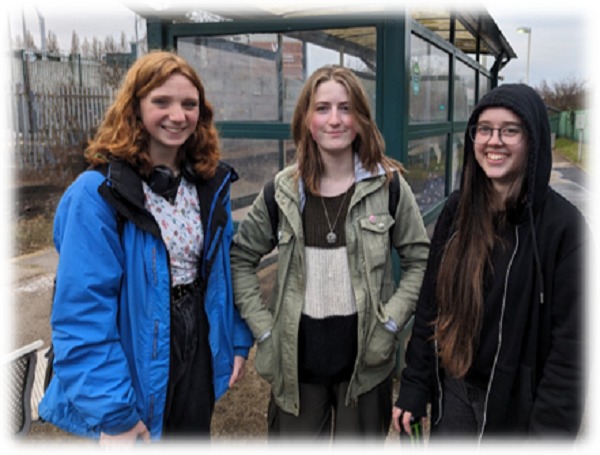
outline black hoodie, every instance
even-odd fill
[[[468,122],[468,127],[477,123],[479,116],[485,108],[504,107],[514,112],[522,121],[529,137],[525,203],[509,215],[510,227],[507,237],[511,246],[505,253],[494,257],[494,280],[485,290],[485,305],[496,310],[495,327],[490,327],[490,322],[484,323],[482,338],[488,341],[488,350],[475,359],[475,364],[482,367],[486,397],[482,434],[531,435],[554,438],[575,436],[581,423],[583,390],[582,344],[583,336],[582,311],[584,291],[584,254],[587,238],[584,234],[585,222],[580,212],[549,186],[552,163],[551,136],[546,106],[534,90],[523,84],[506,84],[496,88],[484,96],[475,108]],[[450,196],[437,222],[431,245],[429,260],[417,306],[412,336],[408,347],[397,406],[416,415],[425,415],[426,402],[432,402],[432,423],[434,428],[442,414],[443,370],[439,368],[432,339],[434,328],[431,324],[437,314],[435,295],[436,276],[446,243],[455,230],[454,221],[461,193],[459,189]],[[475,159],[472,140],[466,133],[464,163]],[[490,351],[490,332],[493,339]]]

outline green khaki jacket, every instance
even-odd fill
[[[409,320],[414,312],[426,265],[429,248],[429,240],[414,195],[404,178],[400,177],[400,195],[395,219],[389,214],[388,187],[382,168],[375,177],[365,170],[357,160],[356,169],[356,187],[349,206],[345,224],[348,261],[358,314],[358,353],[346,400],[347,406],[355,405],[358,397],[383,382],[391,373],[395,365],[399,331]],[[262,303],[257,274],[257,268],[262,257],[273,250],[272,229],[266,204],[262,193],[257,197],[234,237],[231,252],[231,262],[235,304],[257,340],[255,366],[257,373],[270,383],[276,404],[283,410],[294,415],[299,414],[298,353],[298,335],[305,290],[305,258],[302,213],[304,202],[303,184],[294,180],[294,165],[279,172],[275,178],[275,199],[279,208],[277,277],[268,307]],[[400,256],[401,278],[398,288],[393,279],[390,240]]]

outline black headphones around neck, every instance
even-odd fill
[[[154,167],[151,173],[146,180],[151,190],[155,193],[163,197],[172,204],[174,202],[182,176],[191,182],[196,182],[197,176],[192,165],[188,160],[185,160],[181,168],[179,175],[175,176],[174,172],[168,167],[164,165],[159,165]]]
[[[151,173],[147,178],[147,182],[151,190],[155,193],[161,196],[171,203],[175,200],[182,174],[180,173],[176,176],[169,167],[163,165],[159,165],[154,167]]]

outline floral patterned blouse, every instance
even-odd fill
[[[143,187],[145,198],[145,206],[152,214],[160,227],[162,236],[170,256],[170,264],[172,279],[172,286],[191,283],[196,279],[200,259],[203,246],[203,231],[200,216],[200,207],[196,187],[182,176],[174,203],[170,204],[166,199],[152,191],[145,181]]]

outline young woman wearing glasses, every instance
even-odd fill
[[[393,421],[397,429],[410,432],[410,419],[426,417],[426,404],[431,403],[431,435],[437,437],[464,437],[480,440],[491,436],[573,438],[579,430],[582,414],[582,309],[584,273],[583,253],[586,249],[586,224],[581,213],[549,186],[552,158],[549,122],[545,104],[532,88],[519,84],[508,84],[496,88],[483,97],[472,113],[466,133],[461,188],[450,196],[438,220],[432,241],[428,265],[418,303],[413,333],[408,347],[398,400],[393,411]]]

